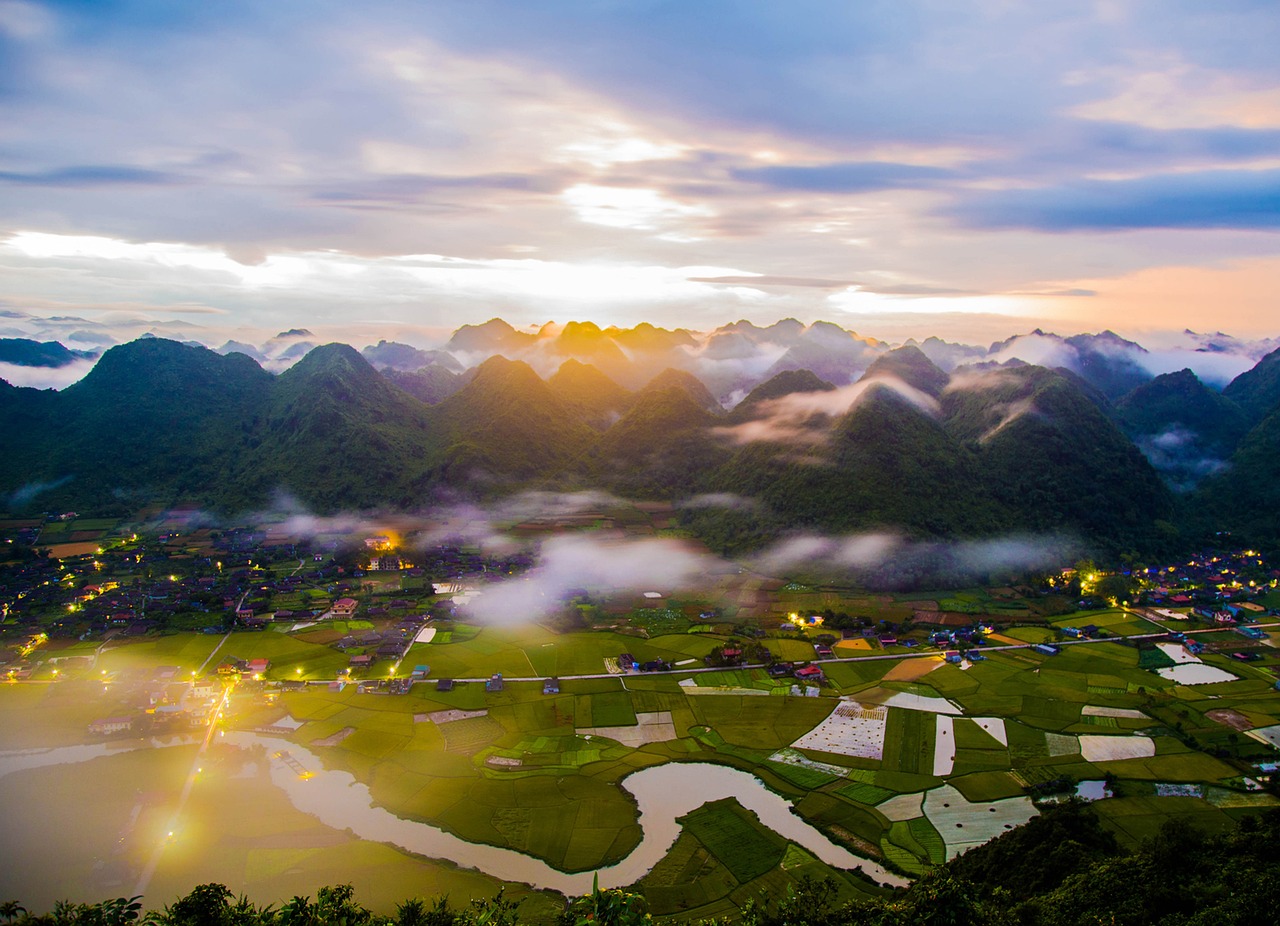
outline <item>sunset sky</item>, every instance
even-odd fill
[[[42,333],[78,347],[152,327],[208,340],[302,325],[335,332],[352,323],[411,341],[499,314],[517,325],[569,319],[709,328],[731,320],[827,319],[877,338],[936,335],[982,343],[1042,325],[1060,331],[1223,330],[1246,338],[1280,335],[1280,14],[1275,0],[1044,0],[762,0],[433,0],[406,2],[88,0],[44,3],[0,0],[0,317],[0,335]]]

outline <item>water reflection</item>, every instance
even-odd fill
[[[593,873],[566,874],[536,858],[508,849],[467,842],[434,826],[402,819],[374,804],[367,787],[346,772],[324,769],[318,757],[294,743],[248,732],[227,735],[226,742],[243,747],[262,745],[273,753],[288,753],[295,761],[272,760],[270,770],[272,782],[284,791],[296,808],[313,815],[330,827],[350,830],[361,838],[389,843],[416,854],[446,859],[505,880],[518,881],[572,895],[591,891]],[[670,849],[681,829],[675,819],[710,801],[731,797],[758,815],[762,823],[837,868],[861,868],[877,881],[904,885],[905,880],[831,842],[823,834],[792,813],[790,803],[768,790],[753,774],[708,763],[671,763],[634,772],[621,783],[637,799],[643,841],[624,861],[598,871],[601,887],[630,885],[649,871]],[[297,762],[310,774],[299,775]]]

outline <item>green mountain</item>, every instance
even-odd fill
[[[1163,374],[1135,389],[1115,404],[1115,415],[1122,428],[1133,438],[1157,435],[1176,429],[1184,430],[1195,434],[1204,446],[1220,448],[1223,456],[1228,455],[1251,426],[1238,405],[1208,387],[1188,368],[1177,372]]]
[[[949,375],[933,363],[918,347],[908,345],[888,352],[875,359],[863,375],[863,380],[881,377],[893,377],[934,398],[939,397],[949,382]]]
[[[1280,348],[1263,357],[1252,369],[1241,374],[1223,389],[1223,395],[1232,400],[1244,410],[1253,423],[1257,423],[1280,406]]]
[[[407,506],[421,501],[428,486],[429,464],[443,449],[441,436],[427,406],[387,381],[354,349],[341,343],[317,347],[273,381],[267,406],[252,433],[257,446],[236,465],[232,483],[222,493],[234,506],[254,504],[279,489],[285,489],[309,505],[323,511],[390,504]]]
[[[1017,530],[1064,532],[1112,549],[1148,549],[1162,542],[1158,522],[1171,517],[1171,497],[1146,459],[1070,375],[1027,365],[972,373],[943,390],[938,369],[914,348],[888,353],[851,409],[832,414],[778,401],[789,395],[831,392],[832,386],[808,371],[785,371],[757,388],[728,416],[703,384],[690,374],[669,369],[633,395],[590,365],[568,360],[548,383],[526,364],[494,356],[466,375],[467,382],[432,406],[415,398],[345,344],[317,347],[286,372],[273,377],[242,353],[226,355],[157,338],[112,348],[85,379],[59,393],[0,386],[0,427],[17,437],[0,457],[0,494],[15,506],[100,508],[111,498],[134,510],[142,502],[192,501],[224,511],[253,510],[285,491],[318,511],[422,505],[442,486],[482,495],[555,487],[604,488],[624,496],[677,499],[699,494],[742,495],[758,503],[706,518],[719,549],[797,525],[830,531],[894,529],[925,537],[982,536]],[[1273,415],[1240,445],[1231,478],[1215,481],[1215,507],[1245,526],[1258,480],[1273,478],[1278,419]],[[1178,405],[1177,375],[1160,384],[1173,399],[1131,402],[1125,414],[1148,410],[1155,420]],[[939,410],[919,408],[895,390],[888,376],[939,397]]]
[[[703,383],[691,373],[668,368],[648,382],[637,395],[641,396],[664,391],[672,387],[677,388],[684,392],[703,410],[716,415],[723,414],[723,408]]]
[[[1192,371],[1185,369],[1175,373],[1164,374],[1132,391],[1115,405],[1114,414],[1120,425],[1175,488],[1192,487],[1206,475],[1215,471],[1233,451],[1250,426],[1247,416],[1235,403],[1204,385]]]
[[[577,469],[589,482],[603,485],[620,494],[644,497],[677,498],[703,491],[707,474],[727,459],[728,451],[711,435],[711,429],[721,421],[699,402],[690,386],[699,382],[686,374],[664,375],[665,386],[651,384],[635,396],[631,408],[599,438],[577,464]]]
[[[147,338],[109,349],[85,378],[61,391],[40,399],[20,394],[17,415],[39,407],[48,418],[31,422],[19,432],[25,437],[11,452],[9,486],[17,482],[68,480],[65,485],[41,500],[51,505],[76,500],[101,504],[114,498],[204,497],[207,487],[223,484],[228,461],[250,449],[250,433],[274,378],[242,353],[226,355],[157,338]]]
[[[632,403],[632,394],[593,365],[571,359],[565,361],[547,382],[551,390],[583,421],[596,430],[604,431],[622,416]]]
[[[582,454],[597,436],[535,371],[525,363],[496,356],[482,363],[469,383],[433,408],[433,417],[449,449],[437,477],[453,485],[469,485],[480,492],[522,489],[532,480],[548,477]]]
[[[426,404],[434,405],[456,392],[465,384],[467,378],[438,364],[434,364],[411,371],[406,371],[389,368],[381,371],[383,376],[392,384]]]
[[[20,366],[57,368],[68,365],[78,359],[90,359],[97,356],[96,352],[68,349],[58,341],[40,342],[23,338],[0,338],[0,363],[6,363]]]
[[[995,501],[1012,513],[1011,528],[1031,531],[1076,533],[1112,549],[1148,549],[1159,541],[1156,521],[1166,521],[1173,516],[1173,498],[1148,461],[1118,427],[1065,375],[1037,366],[1000,368],[974,387],[945,393],[943,403],[948,430],[976,451],[981,475]]]
[[[752,389],[741,402],[731,410],[726,420],[731,423],[738,423],[759,417],[762,413],[762,404],[792,394],[833,391],[836,387],[807,370],[789,371],[779,373]]]
[[[817,444],[751,443],[742,448],[717,476],[717,489],[762,499],[784,522],[830,530],[902,529],[919,535],[936,536],[985,533],[997,527],[996,512],[983,493],[974,455],[937,422],[886,385],[873,385],[851,410],[833,424],[825,441]]]
[[[1280,507],[1280,407],[1245,436],[1223,471],[1205,481],[1189,504],[1191,520],[1202,528],[1206,534],[1228,530],[1241,541],[1263,547],[1269,552],[1280,551],[1280,521],[1276,518]]]

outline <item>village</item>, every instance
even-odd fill
[[[344,527],[322,536],[293,536],[273,525],[216,530],[193,524],[191,513],[167,512],[144,527],[62,513],[0,523],[0,543],[39,552],[12,559],[0,569],[0,674],[11,681],[51,680],[98,670],[105,690],[130,690],[129,713],[93,720],[90,731],[104,735],[206,724],[222,693],[220,681],[242,680],[271,691],[324,683],[338,691],[352,683],[360,693],[403,694],[432,674],[430,665],[409,658],[413,646],[475,631],[466,624],[466,602],[494,579],[518,575],[534,562],[530,552],[493,556],[476,543],[425,546],[409,532]],[[1249,625],[1280,613],[1279,574],[1254,550],[1206,552],[1175,563],[1105,573],[1087,562],[1038,579],[1038,584],[986,589],[982,596],[852,598],[860,613],[832,608],[847,597],[768,577],[757,577],[750,595],[722,593],[694,601],[672,602],[661,592],[586,595],[563,603],[569,619],[560,629],[609,629],[645,638],[662,629],[718,630],[731,636],[696,661],[709,669],[762,668],[773,681],[789,680],[795,693],[817,696],[826,679],[823,662],[882,654],[939,653],[947,663],[968,665],[987,659],[983,649],[1013,642],[999,632],[1012,624],[1048,627],[1051,637],[1033,645],[1052,655],[1063,641],[1106,639],[1110,632],[1092,622],[1049,624],[1061,609],[1081,614],[1118,607],[1163,629],[1194,658],[1208,648],[1243,663],[1269,656],[1266,633]],[[224,642],[198,667],[161,666],[119,676],[96,669],[103,650],[180,633],[219,636]],[[237,655],[261,647],[237,645],[243,634],[266,631],[302,634],[333,653],[323,666],[281,668],[266,657]],[[512,523],[511,533],[529,538],[611,524],[605,512]],[[624,650],[587,675],[687,671],[692,660],[638,659]],[[642,530],[671,528],[670,511],[647,505]],[[1235,628],[1238,637],[1187,639],[1185,629]],[[803,651],[764,645],[765,635],[802,640]],[[503,689],[503,675],[498,671],[473,677],[491,691]],[[460,680],[436,672],[430,683],[447,692]],[[1150,655],[1156,644],[1149,638],[1139,643]],[[549,693],[560,680],[546,678]]]
[[[259,789],[325,781],[347,768],[388,811],[481,844],[516,849],[563,871],[611,865],[624,857],[637,840],[634,805],[621,790],[629,773],[665,763],[696,761],[749,771],[831,841],[892,872],[914,876],[1072,794],[1093,801],[1121,840],[1140,841],[1172,813],[1218,827],[1273,803],[1280,735],[1278,573],[1253,550],[1209,552],[1166,564],[1107,571],[1088,563],[969,588],[890,592],[844,587],[804,576],[768,576],[732,563],[701,576],[702,588],[572,588],[535,620],[487,622],[475,616],[486,595],[536,573],[539,542],[601,529],[602,511],[584,516],[510,522],[520,545],[450,541],[406,523],[345,524],[304,536],[281,524],[217,529],[180,515],[126,523],[71,517],[0,525],[0,540],[15,551],[1,571],[0,726],[12,761],[58,749],[92,749],[104,764],[65,774],[130,776],[180,749],[194,750],[195,795],[209,794],[198,843],[237,865],[227,880],[280,892],[289,881],[274,868],[259,869],[234,827],[217,837],[212,822],[247,788],[241,743],[271,744],[258,760]],[[99,871],[142,872],[155,848],[146,833],[186,833],[193,810],[180,811],[182,787],[153,785],[136,796],[137,820],[116,821],[107,867],[91,842],[66,863],[94,885]],[[642,881],[658,910],[728,911],[760,883],[744,873],[718,893],[666,884],[675,855]],[[634,537],[672,536],[675,524],[657,509],[617,516]],[[833,874],[847,897],[877,889],[815,860],[785,876]],[[780,843],[763,828],[755,848],[771,858]],[[719,825],[741,811],[709,804]]]

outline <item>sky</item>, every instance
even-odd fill
[[[1111,329],[1130,335],[1187,328],[1259,338],[1280,335],[1280,9],[1274,0],[865,0],[433,0],[429,2],[0,0],[0,337],[51,331],[71,346],[93,346],[149,328],[205,341],[260,338],[297,325],[339,334],[349,328],[424,345],[441,332],[498,315],[519,326],[567,320],[709,328],[736,320],[825,319],[882,340],[930,335],[982,344],[1039,326],[1064,334]]]

